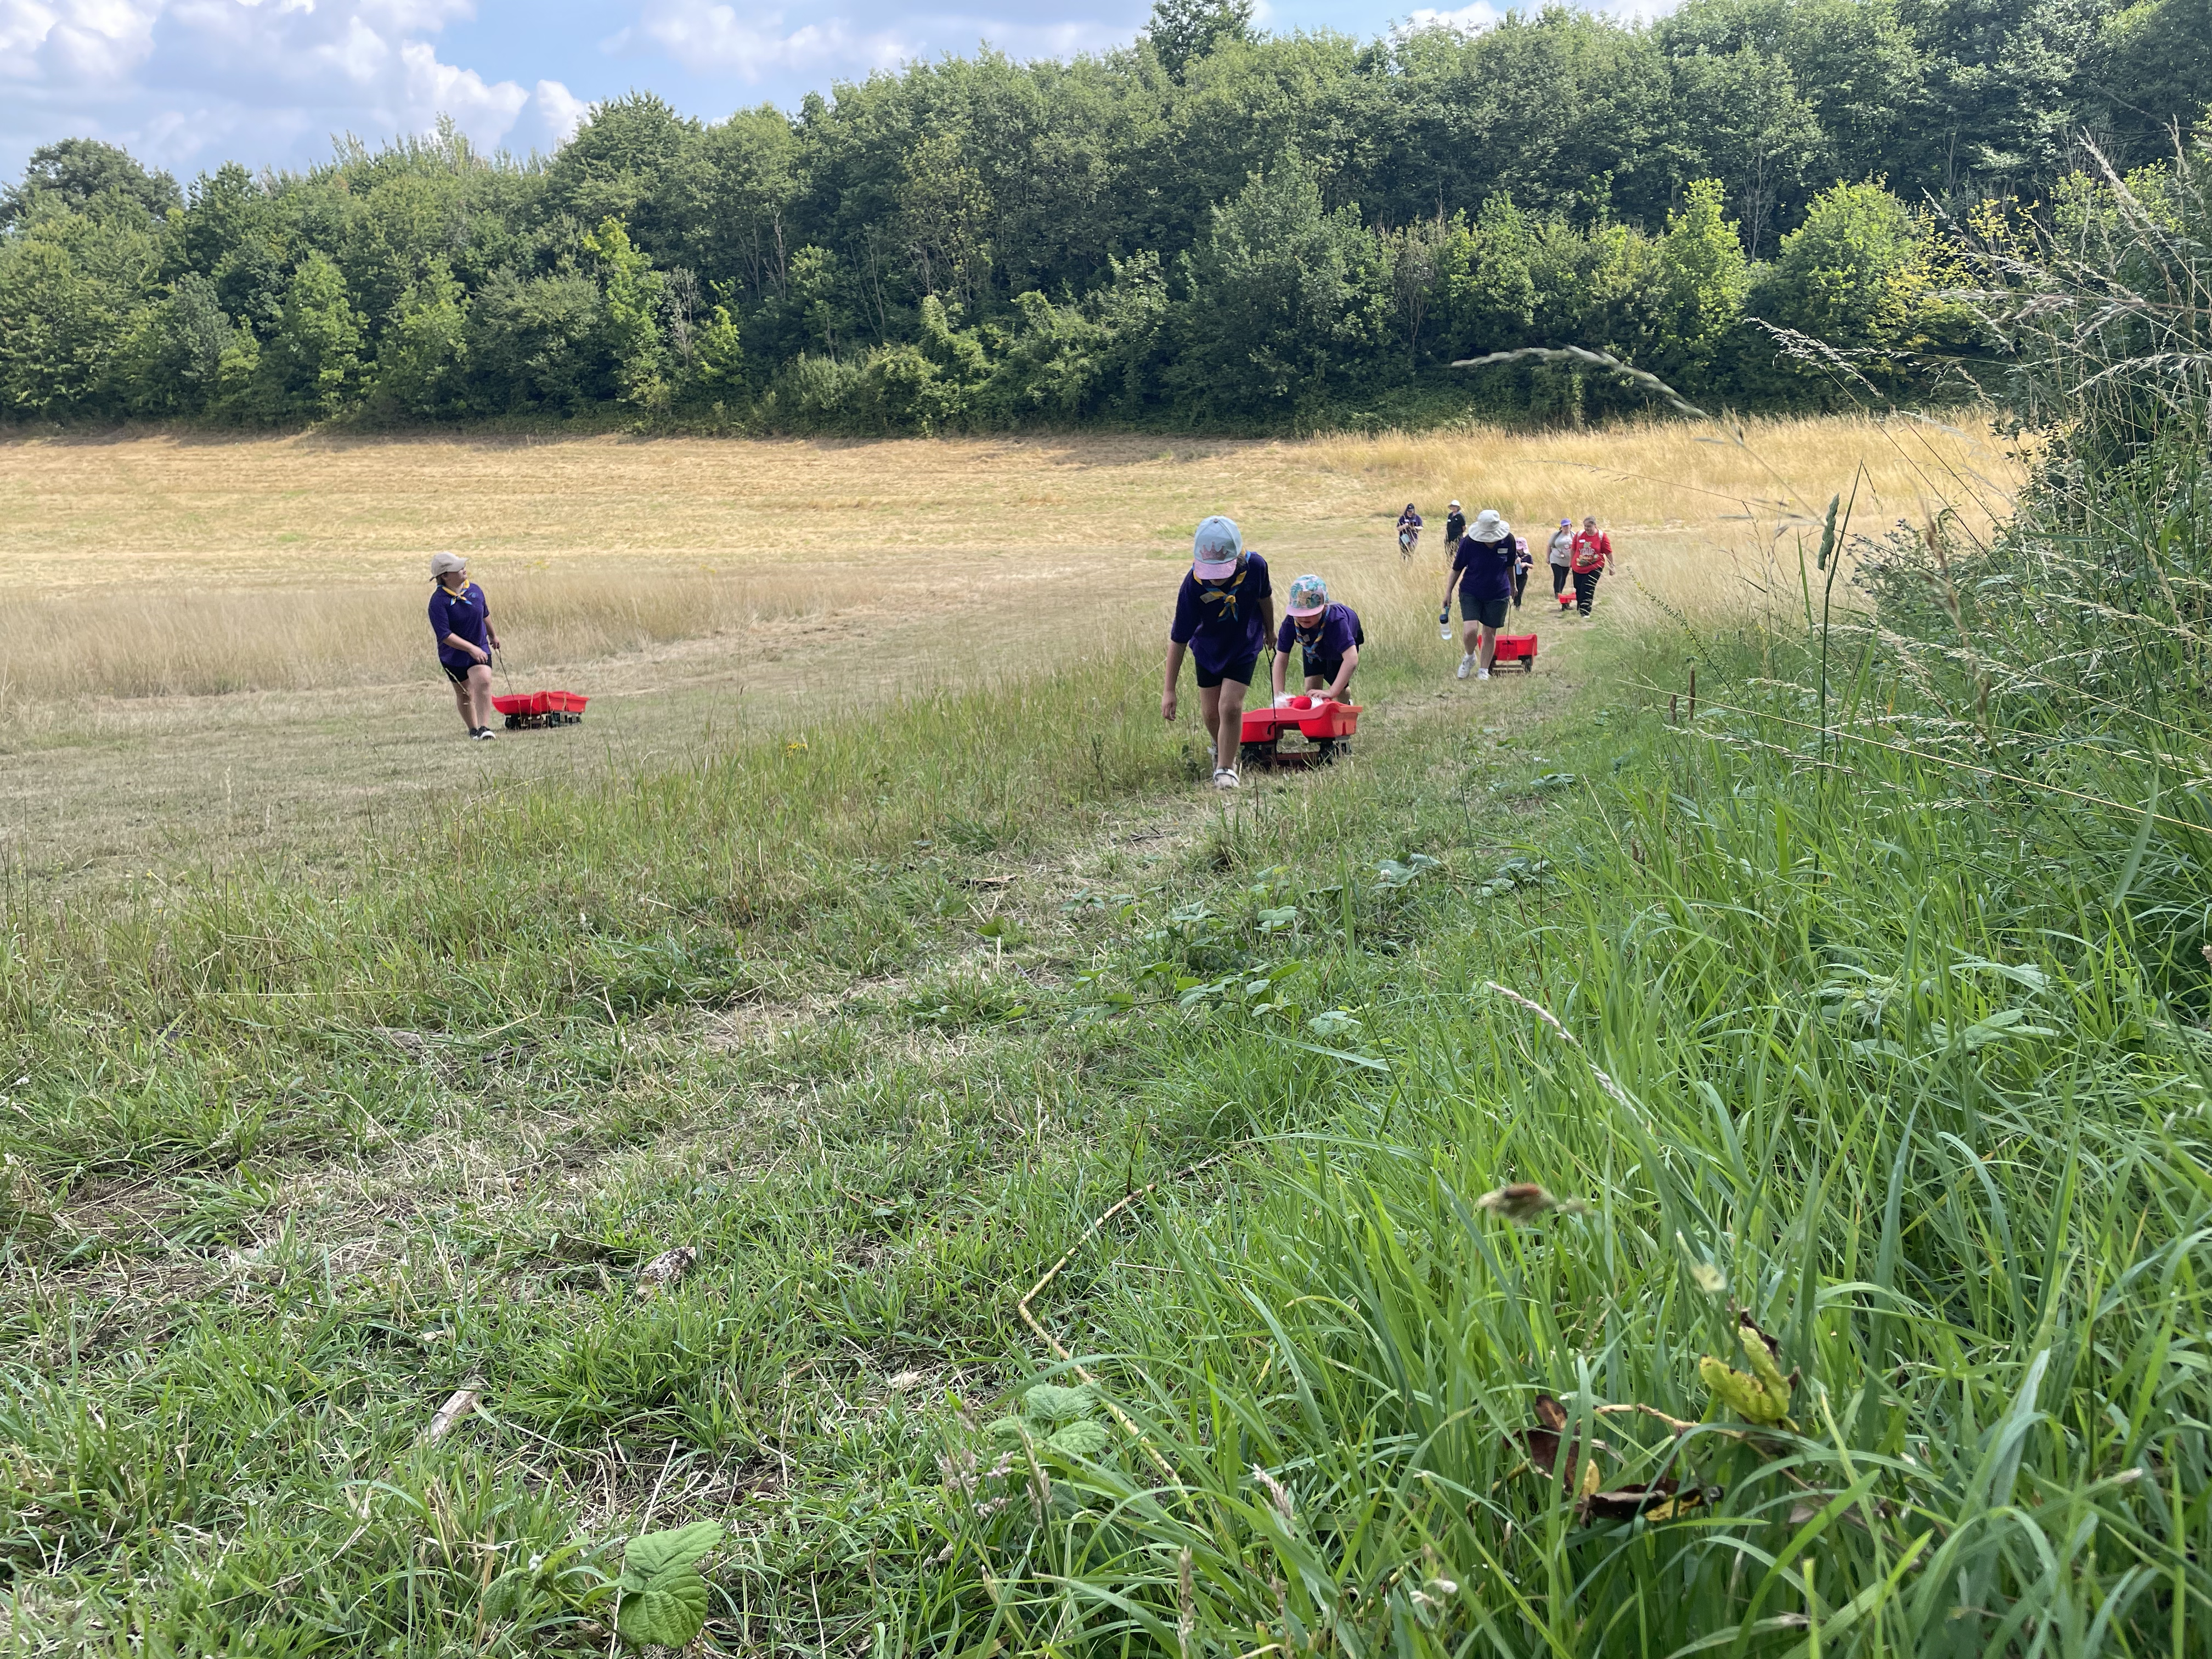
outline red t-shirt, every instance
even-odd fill
[[[1584,531],[1577,533],[1571,544],[1570,566],[1573,571],[1585,574],[1601,571],[1609,562],[1612,551],[1608,537],[1602,532]]]

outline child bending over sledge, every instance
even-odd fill
[[[1288,655],[1294,643],[1300,649],[1305,692],[1340,702],[1348,702],[1348,687],[1358,663],[1364,633],[1357,613],[1346,605],[1330,601],[1322,578],[1312,574],[1299,575],[1289,590],[1285,617],[1279,632],[1272,683],[1276,707],[1285,704]]]

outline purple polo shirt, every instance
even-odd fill
[[[1187,569],[1179,593],[1170,636],[1172,642],[1187,645],[1199,668],[1212,676],[1252,663],[1267,641],[1261,608],[1272,597],[1271,580],[1266,561],[1257,553],[1247,553],[1237,574],[1219,581],[1201,582]]]
[[[1345,605],[1331,602],[1318,617],[1304,621],[1285,616],[1279,631],[1277,649],[1286,654],[1295,642],[1302,651],[1304,673],[1333,680],[1346,652],[1361,641],[1361,625],[1356,613]]]
[[[477,659],[446,644],[446,636],[452,634],[488,653],[490,648],[488,628],[488,604],[480,586],[471,581],[458,596],[448,592],[441,583],[433,593],[428,608],[429,622],[437,642],[441,664],[460,670],[475,665]]]
[[[1510,534],[1496,542],[1478,541],[1471,534],[1462,538],[1454,557],[1453,571],[1460,575],[1460,592],[1462,602],[1484,602],[1511,598],[1513,572],[1518,552]]]

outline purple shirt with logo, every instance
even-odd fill
[[[1479,541],[1470,534],[1462,538],[1454,558],[1453,571],[1460,575],[1460,592],[1462,602],[1483,602],[1511,598],[1517,550],[1510,534],[1495,542]]]
[[[1302,651],[1304,673],[1334,681],[1346,651],[1361,642],[1363,630],[1358,615],[1346,605],[1332,602],[1316,617],[1304,621],[1285,616],[1279,631],[1277,650],[1286,654],[1296,642]]]
[[[488,628],[488,603],[481,588],[471,581],[459,594],[450,593],[441,583],[433,593],[428,608],[429,621],[438,644],[441,664],[460,670],[477,665],[477,659],[447,644],[447,635],[455,635],[488,653],[490,648]]]
[[[1172,642],[1187,645],[1198,667],[1210,676],[1245,666],[1255,659],[1267,642],[1263,607],[1272,597],[1271,578],[1265,560],[1257,553],[1246,553],[1242,568],[1233,576],[1218,581],[1201,582],[1187,569],[1179,593],[1170,636]]]

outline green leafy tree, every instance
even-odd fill
[[[162,416],[195,416],[206,413],[218,403],[224,367],[240,349],[238,331],[220,305],[212,280],[197,271],[187,271],[171,283],[163,297],[137,313],[131,337],[117,364],[125,406],[133,415]]]
[[[651,93],[633,92],[622,98],[593,106],[586,120],[546,167],[543,196],[544,209],[589,227],[615,218],[636,229],[646,246],[657,251],[676,241],[675,226],[666,222],[661,206],[701,129],[697,121],[678,115],[665,101]]]
[[[1457,216],[1437,257],[1441,278],[1441,319],[1449,356],[1468,356],[1526,345],[1535,320],[1537,291],[1534,267],[1534,228],[1530,219],[1507,194],[1486,200],[1473,223]]]
[[[803,180],[799,137],[787,116],[769,106],[734,114],[728,121],[706,129],[696,143],[687,145],[659,186],[660,211],[680,232],[684,256],[694,269],[718,272],[755,307],[781,291],[793,242],[787,234]]]
[[[582,239],[582,247],[598,264],[603,302],[605,347],[621,399],[644,409],[659,409],[668,403],[667,355],[660,325],[664,295],[663,282],[647,255],[632,243],[623,223],[611,217]]]
[[[2146,0],[2117,12],[2105,26],[2098,46],[2094,80],[2105,109],[2104,122],[2115,138],[2122,164],[2161,161],[2172,153],[2174,132],[2188,133],[2212,107],[2212,0]]]
[[[504,268],[488,276],[473,298],[466,337],[471,405],[489,413],[538,410],[564,413],[579,411],[608,392],[595,348],[602,330],[600,288],[589,276],[571,268],[527,278]]]
[[[833,251],[811,244],[798,250],[792,257],[786,296],[787,309],[802,324],[810,343],[818,343],[826,354],[835,357],[851,331],[853,315],[848,299],[849,287],[842,264]]]
[[[1395,304],[1389,244],[1361,226],[1356,207],[1326,211],[1316,168],[1293,149],[1269,167],[1254,173],[1239,195],[1217,210],[1212,236],[1193,270],[1195,286],[1183,359],[1176,370],[1176,387],[1198,404],[1236,413],[1287,412],[1315,400],[1334,383],[1357,377],[1391,335]]]
[[[1915,197],[1926,191],[1950,202],[1969,203],[1989,195],[2033,195],[2038,183],[2058,177],[2092,106],[2097,32],[2106,6],[2097,0],[1901,0],[1901,16],[1917,40],[1926,64],[1926,102],[1893,132],[1882,170]]]
[[[1747,46],[1724,56],[1695,56],[1677,60],[1675,70],[1685,107],[1694,112],[1692,149],[1700,168],[1720,180],[1739,216],[1747,251],[1756,259],[1769,245],[1787,206],[1800,197],[1808,175],[1827,149],[1826,137],[1809,102],[1800,94],[1788,65],[1778,58]]]
[[[1172,75],[1181,78],[1193,61],[1211,56],[1227,42],[1249,40],[1255,9],[1253,0],[1155,0],[1146,34],[1163,66]]]
[[[1671,213],[1657,248],[1660,268],[1659,319],[1654,354],[1643,365],[1683,390],[1696,392],[1705,390],[1723,351],[1741,326],[1750,284],[1750,265],[1736,225],[1724,218],[1723,187],[1717,179],[1693,181],[1686,190],[1682,207]]]
[[[0,408],[10,415],[55,418],[108,411],[130,393],[115,380],[118,358],[135,331],[137,314],[153,297],[158,251],[143,212],[107,192],[94,198],[88,212],[70,211],[56,200],[40,200],[27,220],[0,240]]]
[[[128,202],[157,220],[182,204],[178,185],[170,173],[149,170],[122,148],[89,138],[72,137],[34,149],[19,182],[0,193],[0,228],[25,219],[35,201],[42,199],[68,211],[80,210],[104,194]]]
[[[1895,0],[1689,0],[1657,25],[1657,39],[1673,58],[1722,58],[1747,50],[1776,58],[1787,67],[1794,87],[1819,122],[1825,143],[1815,166],[1830,179],[1861,179],[1891,168],[1900,132],[1926,117],[1928,63]],[[1686,153],[1694,167],[1702,130],[1712,110],[1685,107]],[[1792,220],[1802,202],[1792,200],[1784,210]]]
[[[329,255],[317,249],[302,260],[288,285],[276,325],[258,355],[258,413],[270,418],[304,416],[325,419],[339,412],[355,395],[362,382],[365,320],[354,307],[342,272]]]
[[[744,382],[744,360],[740,326],[726,305],[717,304],[695,331],[693,356],[690,369],[692,383],[708,398],[724,398],[742,391]]]
[[[1783,239],[1778,258],[1760,275],[1750,300],[1753,315],[1807,337],[1840,356],[1840,363],[1829,364],[1819,352],[1794,359],[1797,374],[1843,392],[1842,380],[1854,374],[1885,392],[1908,389],[1914,382],[1915,356],[1963,347],[1968,334],[1967,318],[1945,294],[1950,284],[1927,214],[1909,208],[1879,184],[1839,185],[1814,200],[1803,225]]]
[[[964,155],[962,133],[946,129],[925,137],[905,155],[900,191],[902,225],[915,263],[917,281],[924,294],[945,295],[979,313],[989,295],[993,248],[991,235],[994,205],[979,171]]]
[[[371,405],[385,418],[433,418],[457,412],[465,396],[468,366],[468,297],[445,260],[434,258],[422,280],[409,286],[400,295],[377,350]]]

